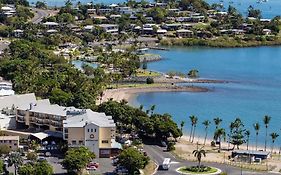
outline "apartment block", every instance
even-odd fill
[[[0,136],[0,145],[5,145],[9,146],[10,149],[15,151],[16,150],[19,148],[19,136]]]

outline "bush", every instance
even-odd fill
[[[37,158],[38,157],[36,153],[34,152],[30,152],[28,153],[27,154],[27,159],[30,160],[35,161]]]
[[[215,141],[212,141],[211,144],[212,147],[215,147],[216,145]]]
[[[146,79],[146,83],[149,84],[153,84],[154,83],[154,79],[150,77]]]
[[[175,145],[174,147],[175,143],[173,142],[168,142],[167,147],[167,151],[171,151],[175,150]]]
[[[211,167],[205,166],[200,166],[200,168],[197,166],[190,166],[192,167],[187,167],[186,170],[192,172],[207,172],[211,171]]]

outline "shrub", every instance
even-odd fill
[[[154,83],[154,79],[150,77],[146,79],[146,83],[149,84],[153,84]]]
[[[167,147],[167,151],[171,151],[175,150],[175,145],[174,147],[175,143],[173,142],[168,142]]]
[[[34,152],[31,152],[27,153],[27,159],[30,160],[35,161],[37,158],[37,154]]]
[[[215,141],[212,141],[211,144],[212,147],[215,147],[216,145]]]

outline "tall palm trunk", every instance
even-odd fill
[[[256,152],[257,150],[258,138],[258,134],[256,134]]]
[[[273,153],[274,145],[274,140],[272,143],[271,154]]]
[[[206,131],[204,140],[204,144],[205,146],[206,142],[208,131],[207,133],[208,129],[206,127],[205,131]]]
[[[218,151],[220,154],[221,150],[221,137],[219,137],[219,151]]]
[[[192,124],[190,135],[189,142],[191,142],[192,134],[193,130],[193,126]]]
[[[195,126],[194,124],[194,126],[193,129],[194,127],[193,132],[192,141],[191,142],[193,143],[195,135],[196,124]]]
[[[267,148],[267,134],[268,136],[267,131],[267,125],[266,127],[266,131],[265,144],[265,152]]]

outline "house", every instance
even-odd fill
[[[272,31],[269,29],[263,29],[262,32],[264,35],[268,35],[272,34]]]
[[[47,22],[43,23],[43,25],[50,29],[55,29],[60,25],[58,23],[54,22]]]
[[[167,30],[163,29],[159,29],[156,31],[157,35],[165,35],[167,32]]]
[[[185,38],[189,38],[193,36],[193,32],[191,30],[183,29],[179,29],[181,30],[177,30],[176,33],[177,37]]]
[[[121,18],[121,15],[110,15],[110,17],[108,18],[112,19],[116,19]]]
[[[83,29],[84,31],[89,32],[93,31],[94,27],[93,25],[86,25],[88,26],[84,26]]]
[[[0,136],[0,145],[5,145],[9,146],[10,149],[14,151],[17,151],[19,147],[19,136]]]
[[[119,25],[111,24],[102,24],[98,26],[102,28],[104,32],[114,34],[118,34],[119,31],[118,26]]]
[[[6,81],[2,79],[4,78],[0,77],[0,97],[3,96],[7,96],[14,95],[14,92],[12,88],[12,83],[10,81]]]
[[[170,31],[175,31],[181,28],[182,26],[182,24],[178,23],[173,23],[171,24],[164,24],[162,27],[162,28],[167,30]]]
[[[158,26],[155,24],[145,24],[144,23],[143,28],[142,30],[143,34],[150,35],[154,35],[155,33],[154,28],[153,30],[154,25],[156,27]]]
[[[271,22],[271,19],[260,19],[260,22],[263,24],[267,24]]]
[[[129,7],[125,7],[127,6],[123,7],[116,7],[115,10],[120,14],[125,14],[132,15],[133,14],[133,10]]]
[[[254,160],[261,159],[259,160],[264,160],[270,158],[271,156],[271,154],[269,152],[261,151],[244,150],[243,150],[234,150],[236,151],[232,151],[231,157],[233,158],[237,158],[240,159],[244,157],[249,157]]]
[[[96,9],[87,9],[87,12],[90,16],[92,14],[96,14]]]
[[[109,8],[103,8],[96,10],[100,13],[105,14],[113,12],[113,9]]]
[[[190,17],[177,17],[176,20],[178,22],[191,22],[192,18]]]

